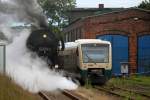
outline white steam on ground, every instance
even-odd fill
[[[0,16],[0,32],[3,32],[8,39],[9,43],[6,48],[6,63],[7,61],[6,68],[6,72],[17,84],[21,86],[25,89],[31,92],[35,93],[41,90],[51,91],[59,89],[76,89],[77,87],[77,85],[72,82],[58,73],[49,69],[45,61],[40,58],[34,53],[29,51],[26,47],[26,41],[30,33],[30,29],[23,30],[20,32],[14,32],[8,25],[14,21],[18,20],[16,16],[14,17],[14,13],[13,13],[12,17],[10,12],[8,15],[9,10],[8,8],[7,14],[3,9],[1,12],[1,7],[0,8],[0,14],[3,16]],[[2,6],[2,1],[4,1],[4,0],[0,0],[0,6]],[[5,0],[5,5],[7,5],[7,3],[6,1],[10,1],[9,0]],[[24,1],[31,1],[29,0],[21,0]],[[18,0],[11,0],[14,1],[20,1]],[[5,19],[3,21],[3,19],[5,15]],[[13,4],[13,2],[10,3]],[[21,16],[22,18],[24,17],[22,16]]]

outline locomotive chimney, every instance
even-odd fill
[[[99,4],[99,8],[104,8],[104,4]]]

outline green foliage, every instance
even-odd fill
[[[145,10],[150,10],[150,0],[144,0],[146,1],[142,1],[142,2],[138,7],[138,8],[147,9]]]
[[[74,8],[76,3],[75,4],[76,0],[38,0],[39,4],[40,4],[44,11],[44,12],[48,18],[49,24],[49,26],[56,30],[58,30],[55,28],[62,29],[67,23],[68,25],[68,19],[66,15],[66,11],[71,9]]]

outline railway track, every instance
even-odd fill
[[[149,100],[150,98],[150,96],[142,93],[143,92],[140,92],[132,90],[125,89],[118,87],[109,88],[105,87],[94,86],[95,89],[109,93],[109,94],[124,98],[128,98],[130,100],[136,100],[136,99],[133,95],[133,94],[138,95],[139,95],[145,99],[143,100]],[[118,91],[120,92],[115,92]]]
[[[121,90],[130,92],[135,93],[142,96],[146,97],[150,99],[150,95],[147,95],[139,91],[131,90],[126,89],[118,87],[114,87],[120,89],[121,89]]]
[[[47,96],[44,92],[40,91],[38,94],[44,99],[42,100],[51,100],[49,96]]]
[[[62,100],[88,100],[88,99],[72,91],[66,90],[61,90],[61,96],[64,97],[60,99]],[[40,91],[38,94],[44,99],[42,100],[53,100],[52,97],[52,95],[55,95],[53,94],[52,93],[50,97],[50,94],[47,92]],[[55,100],[58,100],[56,97]],[[60,96],[59,94],[58,96]],[[62,96],[63,95],[65,96]]]
[[[125,98],[126,98],[126,96],[116,93],[108,89],[102,87],[94,86],[95,89],[106,92],[106,93],[120,97]],[[130,100],[133,100],[131,97]]]
[[[105,94],[110,94],[110,96],[118,97],[121,98],[125,98],[131,100],[137,100],[137,98],[140,94],[140,100],[150,100],[150,96],[142,93],[142,92],[137,91],[133,90],[130,90],[118,87],[106,87],[94,86],[94,88],[98,91],[103,91],[107,93]],[[60,90],[59,94],[60,93],[61,94],[56,95],[52,93],[54,92],[50,92],[53,94],[49,94],[49,92],[39,92],[39,94],[43,99],[44,100],[63,100],[61,99],[66,100],[91,100],[88,97],[88,95],[83,97],[83,94],[82,96],[79,92],[78,94],[79,91],[74,91],[64,90]],[[60,98],[57,98],[58,97]]]

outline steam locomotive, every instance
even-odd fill
[[[55,36],[57,35],[55,34],[49,29],[40,29],[32,31],[30,35],[27,40],[26,44],[27,48],[34,52],[35,52],[39,55],[37,56],[41,56],[47,58],[47,63],[51,66],[49,67],[53,67],[58,64],[59,64],[58,51],[60,50],[64,50],[64,42],[62,38],[62,37]],[[61,44],[61,48],[60,46]]]

